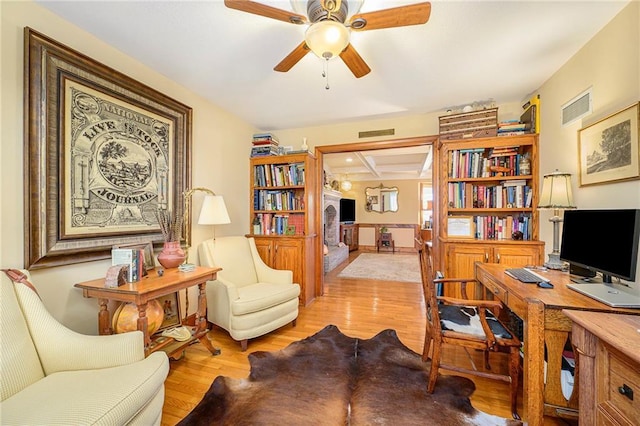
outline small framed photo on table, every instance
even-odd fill
[[[449,237],[460,238],[475,238],[475,228],[474,224],[473,217],[469,216],[451,216],[447,218],[447,234]]]

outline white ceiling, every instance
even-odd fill
[[[431,180],[432,172],[432,146],[420,146],[407,148],[393,148],[356,152],[324,154],[323,159],[324,169],[331,178],[341,181],[345,180],[356,181],[382,181],[416,179],[421,180]]]
[[[430,19],[425,25],[367,31],[352,34],[351,43],[371,68],[372,72],[358,80],[338,58],[329,62],[330,90],[326,90],[322,73],[322,61],[312,54],[307,55],[287,73],[274,72],[272,68],[302,41],[306,26],[299,26],[226,8],[221,0],[207,1],[63,1],[37,0],[38,3],[146,65],[250,123],[262,131],[312,126],[381,117],[427,113],[492,99],[499,103],[520,102],[540,86],[625,6],[628,1],[480,1],[433,1]],[[361,12],[390,8],[418,2],[401,0],[366,0]],[[292,9],[289,0],[257,0],[282,9]]]

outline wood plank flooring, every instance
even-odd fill
[[[348,279],[337,278],[338,273],[348,264],[348,260],[325,276],[325,294],[317,298],[308,307],[301,307],[296,327],[287,325],[265,336],[250,340],[248,350],[242,353],[239,344],[231,339],[226,331],[216,328],[208,334],[214,345],[222,350],[221,356],[213,356],[199,343],[191,346],[185,351],[185,355],[180,361],[171,361],[171,370],[165,384],[166,395],[163,410],[162,425],[170,426],[176,424],[192,410],[218,375],[237,378],[247,377],[249,373],[248,354],[254,351],[275,351],[317,332],[329,324],[334,324],[345,334],[353,337],[370,338],[386,328],[395,329],[403,344],[421,354],[424,337],[424,305],[421,285],[417,283]],[[477,389],[471,399],[474,407],[488,413],[510,418],[508,384],[496,381],[472,377]],[[455,348],[444,353],[446,357],[454,358],[456,363],[468,363],[468,355],[479,365],[483,365],[479,354],[468,354]],[[492,369],[506,368],[506,358],[501,359],[501,354],[492,354]],[[566,423],[559,419],[545,418],[545,425],[562,425]],[[357,256],[359,252],[351,252],[349,262]],[[523,415],[521,396],[519,402],[519,413]]]

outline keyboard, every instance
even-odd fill
[[[514,269],[506,269],[505,272],[512,277],[517,279],[522,282],[527,283],[531,283],[548,282],[549,280],[525,268],[516,268]]]

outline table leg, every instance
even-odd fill
[[[98,300],[100,308],[98,314],[98,321],[99,335],[109,335],[113,334],[113,330],[111,326],[110,315],[108,308],[108,304],[109,300],[102,298]]]
[[[145,348],[149,347],[151,340],[148,331],[148,319],[146,315],[147,303],[142,303],[144,304],[137,305],[138,309],[137,329],[143,332],[144,338],[144,342]]]
[[[544,309],[544,305],[541,301],[533,299],[527,299],[527,317],[524,321],[524,333],[525,337],[524,346],[524,376],[523,391],[526,408],[526,419],[530,426],[534,426],[543,425],[544,419]]]
[[[206,282],[198,284],[199,295],[198,293],[198,303],[196,315],[196,333],[202,333],[198,340],[214,355],[218,355],[222,352],[219,348],[215,348],[207,336],[206,332],[207,328],[206,311],[207,311],[206,288]]]

